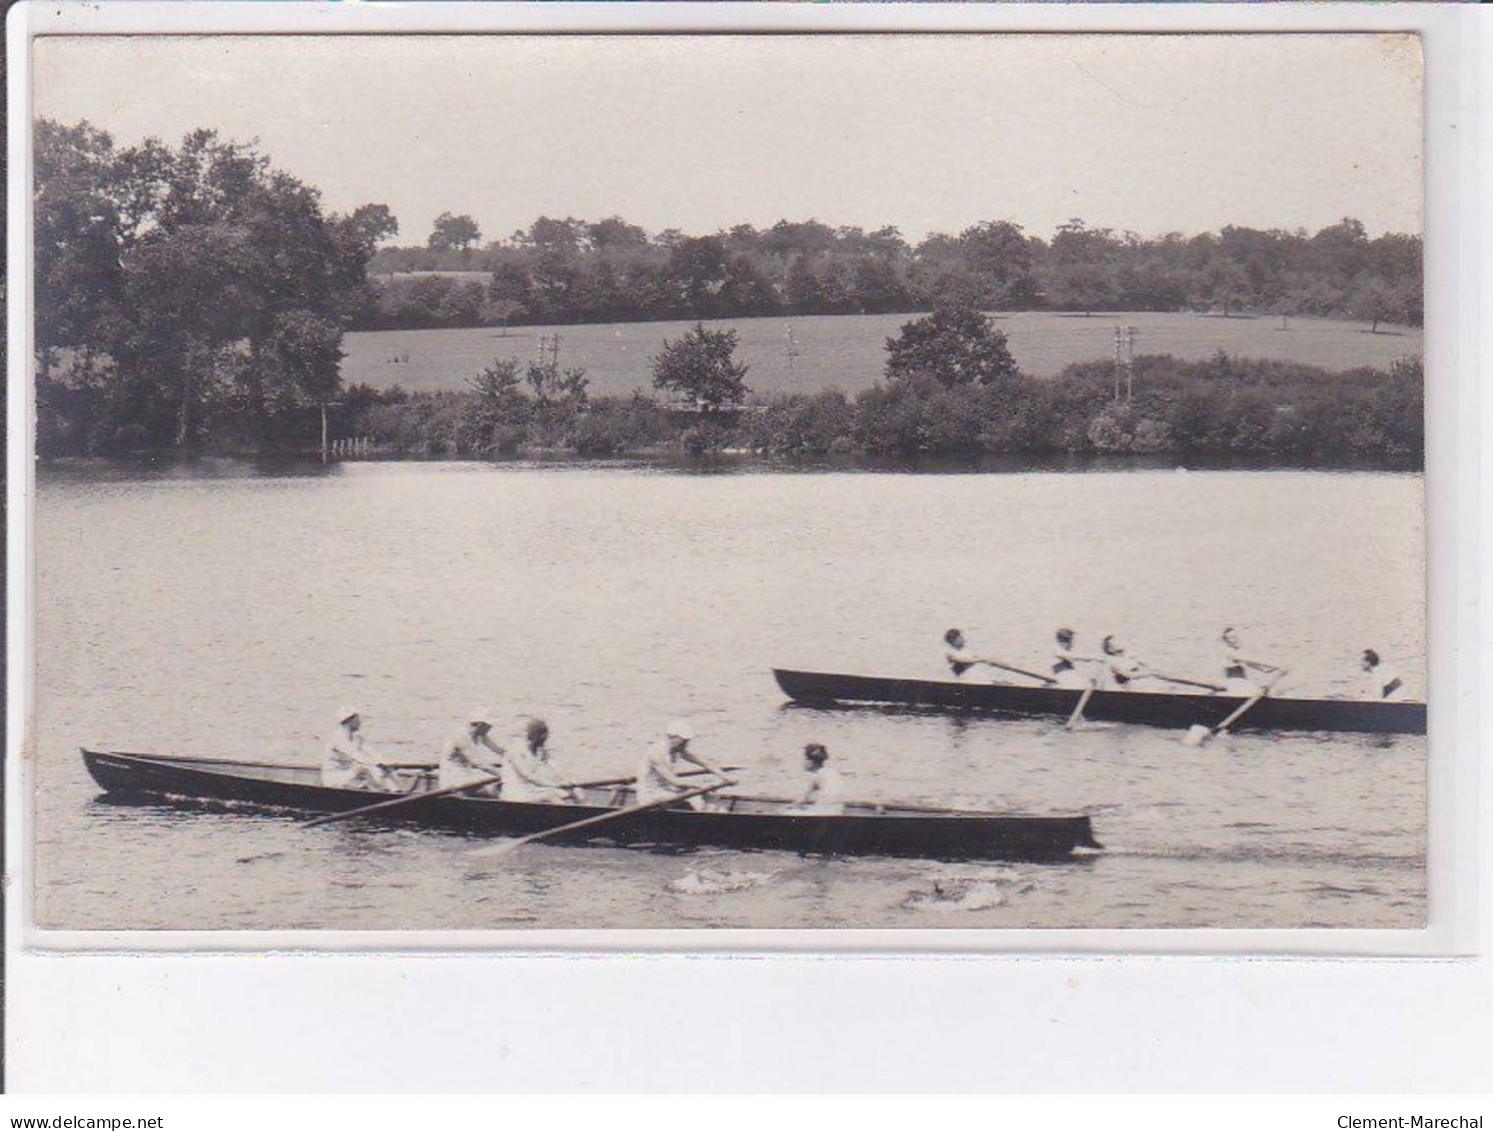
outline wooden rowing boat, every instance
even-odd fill
[[[880,855],[959,859],[1061,860],[1079,849],[1098,849],[1088,816],[1038,816],[853,803],[840,815],[807,815],[781,799],[727,796],[720,810],[700,812],[685,807],[660,809],[608,822],[597,830],[596,839],[631,844],[706,845],[833,855]],[[84,749],[82,754],[89,773],[113,800],[233,805],[314,813],[344,812],[369,805],[384,794],[323,786],[318,766],[228,761]],[[483,835],[524,836],[625,807],[632,801],[630,788],[583,789],[581,804],[512,802],[488,797],[444,796],[395,808],[365,819],[440,827]],[[434,789],[433,775],[423,770],[400,770],[401,783],[413,791]],[[570,837],[558,836],[555,843],[583,843],[593,838],[587,830]]]
[[[1083,689],[1003,685],[974,682],[887,678],[774,669],[774,676],[784,692],[796,703],[819,705],[871,704],[1026,715],[1069,716],[1077,703]],[[1408,701],[1370,701],[1268,697],[1259,701],[1238,723],[1239,729],[1424,734],[1426,730],[1426,704]],[[1247,699],[1227,694],[1190,694],[1097,690],[1084,707],[1084,718],[1165,727],[1216,726]]]

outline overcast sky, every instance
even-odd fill
[[[541,214],[596,219],[616,213],[655,232],[670,226],[698,234],[745,221],[764,227],[783,217],[874,227],[894,223],[911,239],[989,219],[1012,219],[1044,237],[1067,218],[1148,235],[1209,230],[1228,224],[1313,230],[1352,214],[1376,232],[1421,228],[1421,60],[1413,36],[1017,36],[771,37],[354,37],[51,39],[35,43],[35,111],[70,123],[85,118],[127,143],[208,126],[233,139],[257,138],[274,163],[320,188],[332,210],[386,202],[401,222],[400,242],[423,242],[438,212],[470,212],[488,238],[508,235]]]

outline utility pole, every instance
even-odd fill
[[[1121,384],[1123,379],[1126,404],[1133,400],[1133,368],[1134,342],[1139,332],[1134,326],[1117,326],[1114,331],[1115,355],[1114,390],[1114,400],[1118,403],[1121,398]]]
[[[541,335],[538,340],[537,351],[539,365],[544,366],[557,367],[561,336],[557,333],[553,335]]]

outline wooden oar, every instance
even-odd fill
[[[1091,681],[1083,691],[1074,709],[1065,725],[1065,730],[1072,731],[1082,719],[1084,710],[1093,694],[1097,685]]]
[[[1180,685],[1196,687],[1214,692],[1221,692],[1227,689],[1223,686],[1208,682],[1169,676],[1158,672],[1153,672],[1151,674],[1168,682]]]
[[[1054,685],[1058,682],[1052,677],[1001,662],[983,658],[980,662],[996,668],[1038,680],[1048,685]]]
[[[527,844],[557,835],[600,825],[607,822],[662,808],[712,792],[735,783],[727,779],[722,779],[711,784],[654,801],[599,815],[545,830],[494,846],[486,846],[467,852],[470,857],[494,858],[504,856]]]
[[[1187,746],[1200,746],[1215,736],[1224,732],[1263,699],[1286,672],[1282,668],[1273,679],[1263,685],[1242,704],[1213,729],[1198,724],[1190,727],[1183,740]]]
[[[498,774],[481,778],[465,784],[421,793],[403,794],[398,797],[348,811],[322,816],[303,823],[303,829],[340,821],[421,801],[466,792],[500,780]]]
[[[637,781],[636,776],[627,776],[572,783],[568,783],[556,788],[567,788],[576,789],[631,785]],[[676,776],[683,777],[699,776],[713,771],[701,768],[677,771]],[[735,772],[744,768],[736,765],[720,767],[726,772]]]

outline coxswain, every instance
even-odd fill
[[[1378,652],[1371,648],[1363,651],[1361,659],[1361,667],[1365,675],[1365,690],[1369,698],[1376,700],[1387,700],[1397,698],[1402,694],[1404,686],[1402,678],[1387,662],[1383,661]]]
[[[502,796],[505,800],[541,803],[557,803],[576,800],[574,790],[561,780],[549,764],[549,752],[547,747],[549,728],[544,719],[534,718],[528,723],[523,741],[506,753],[502,763]]]
[[[361,720],[359,708],[349,706],[338,712],[337,728],[328,742],[321,767],[321,783],[330,787],[390,791],[396,790],[398,786],[396,776],[380,763],[372,749],[368,747],[361,733]]]
[[[1056,647],[1052,669],[1053,678],[1058,686],[1069,688],[1085,688],[1093,685],[1098,681],[1095,669],[1091,666],[1105,663],[1101,657],[1078,655],[1075,650],[1076,634],[1071,628],[1062,627],[1055,632]]]
[[[688,762],[712,774],[729,785],[731,780],[723,769],[689,748],[695,736],[692,726],[686,720],[674,720],[666,728],[664,741],[650,748],[639,767],[636,779],[636,800],[638,804],[651,804],[699,786],[678,775],[681,763]],[[688,799],[692,809],[703,810],[706,806],[703,794]]]
[[[843,779],[836,769],[828,765],[828,751],[824,745],[816,742],[806,745],[803,752],[805,770],[808,776],[805,790],[800,799],[801,812],[814,815],[842,815],[845,807]]]
[[[486,782],[480,791],[483,795],[494,796],[499,792],[498,783],[485,780],[502,776],[505,751],[490,736],[494,711],[479,709],[470,714],[464,727],[452,737],[444,749],[439,763],[438,788],[447,789],[482,781]]]
[[[1258,676],[1279,676],[1285,670],[1277,666],[1243,655],[1240,637],[1236,629],[1231,626],[1222,630],[1221,639],[1225,652],[1223,671],[1226,693],[1248,697],[1254,695],[1275,680],[1261,680]]]

